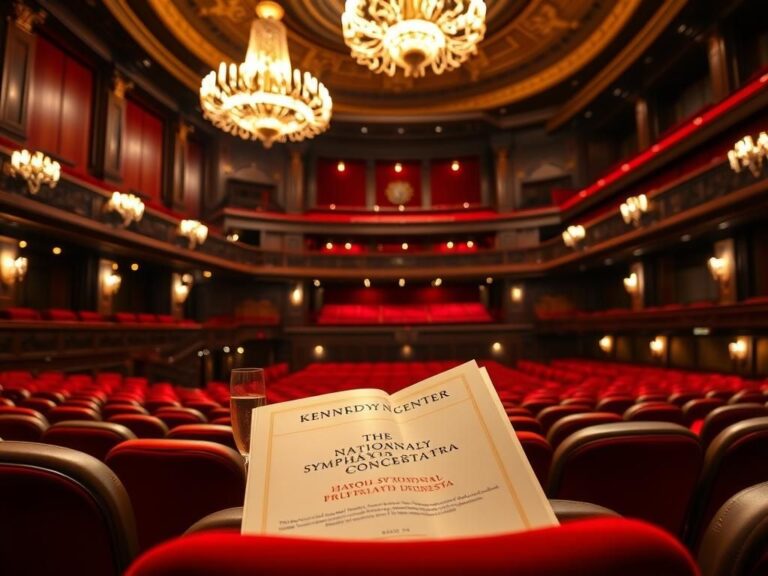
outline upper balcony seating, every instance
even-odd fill
[[[453,303],[418,305],[372,305],[350,304],[327,304],[321,309],[316,323],[322,325],[358,325],[381,324],[389,325],[406,324],[476,323],[492,322],[492,318],[490,314],[481,303],[467,302]]]

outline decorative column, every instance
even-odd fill
[[[294,145],[289,147],[289,171],[286,188],[287,195],[285,203],[287,212],[299,213],[304,212],[306,208],[304,178],[305,173],[303,156],[305,147],[300,145]]]
[[[514,208],[513,194],[512,188],[510,184],[512,172],[510,162],[511,137],[507,134],[503,134],[492,138],[491,145],[493,149],[494,155],[495,193],[495,202],[497,210],[502,211],[510,210]]]
[[[121,73],[115,71],[112,78],[112,85],[107,97],[104,142],[103,172],[105,177],[117,182],[122,182],[122,169],[123,137],[125,130],[126,103],[125,98],[126,93],[132,89],[134,84],[126,79]]]
[[[635,103],[635,114],[637,138],[638,151],[646,150],[651,144],[651,136],[648,105],[646,98],[638,98]]]
[[[420,172],[421,178],[421,186],[422,208],[427,209],[431,208],[432,204],[431,185],[431,162],[429,158],[421,160]]]
[[[376,186],[375,163],[374,159],[368,159],[366,163],[365,197],[366,207],[372,208],[377,204],[376,195]]]
[[[713,99],[716,103],[729,95],[729,78],[727,58],[724,39],[717,31],[708,37],[707,47],[709,67]]]
[[[175,210],[183,211],[184,209],[186,162],[188,151],[188,135],[194,131],[194,127],[182,120],[180,120],[174,136],[173,157],[173,176],[171,204]]]

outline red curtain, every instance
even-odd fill
[[[398,203],[393,203],[387,196],[386,192],[389,185],[394,182],[401,181],[408,183],[412,190],[412,197],[404,204],[406,208],[420,208],[422,204],[421,191],[421,161],[402,162],[388,161],[376,162],[375,174],[376,184],[376,204],[384,208],[390,208],[397,207]],[[401,172],[395,171],[398,163],[401,167]]]
[[[32,151],[41,150],[61,159],[77,172],[86,174],[88,165],[92,110],[93,74],[89,69],[44,38],[38,37],[35,62],[32,74],[28,121],[27,144]]]
[[[465,157],[463,158],[439,159],[432,160],[430,177],[432,206],[436,208],[448,207],[453,208],[461,208],[465,202],[475,206],[481,204],[481,186],[480,163],[478,157]],[[457,162],[458,170],[453,170],[453,162]]]
[[[333,159],[319,158],[316,165],[316,205],[321,208],[334,204],[339,207],[350,207],[361,208],[366,206],[366,161],[343,160],[345,170],[339,171],[339,159]]]

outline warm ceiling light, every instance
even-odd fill
[[[339,161],[337,164],[337,171],[341,173],[342,173],[345,171],[346,167],[345,163],[343,161]]]
[[[130,265],[130,269],[135,272],[136,271],[138,271],[140,267],[138,263],[133,263]]]
[[[249,43],[244,63],[238,64],[221,62],[217,71],[212,71],[203,79],[200,91],[200,101],[204,116],[220,129],[246,139],[260,140],[267,149],[275,142],[298,141],[313,137],[327,129],[331,118],[332,100],[326,87],[309,73],[292,68],[289,54],[285,26],[280,22],[284,10],[274,1],[261,1],[256,6],[257,17],[251,24]]]
[[[114,261],[111,265],[111,269],[114,271],[117,271],[119,269],[119,265],[115,262]]]
[[[747,338],[741,337],[733,341],[728,344],[729,357],[733,360],[738,361],[742,361],[746,359],[748,354],[748,343]]]
[[[238,233],[236,232],[232,232],[226,236],[226,239],[231,242],[237,242],[240,238]]]
[[[0,278],[2,282],[8,285],[23,281],[28,269],[28,259],[25,257],[17,257],[12,254],[5,254],[0,259]]]
[[[403,242],[401,246],[402,250],[407,251],[409,248],[409,244],[407,242]]]
[[[332,242],[327,242],[325,246],[326,249],[328,250],[332,250],[333,248],[334,247]]]
[[[406,281],[404,278],[400,278],[398,281],[398,285],[401,287],[404,287],[406,283]]]
[[[501,343],[497,341],[492,344],[491,349],[493,353],[498,354],[502,352],[503,348]]]
[[[435,74],[456,69],[472,55],[477,52],[477,45],[485,35],[486,6],[484,0],[346,0],[342,21],[344,39],[356,61],[375,72],[394,76],[398,67],[403,69],[406,77],[422,77],[429,66]]]
[[[380,206],[375,204],[373,208],[374,212],[379,212],[380,210]]]
[[[371,287],[371,283],[370,279],[366,278],[363,281],[364,286],[365,288],[369,288]]]
[[[647,196],[644,194],[639,194],[641,195],[628,197],[625,202],[620,205],[620,212],[623,219],[626,224],[632,224],[636,226],[640,224],[643,215],[648,211],[649,207]]]
[[[512,302],[517,303],[522,302],[524,294],[523,288],[520,286],[512,286],[510,292],[510,297]]]
[[[451,170],[454,172],[458,172],[460,169],[460,165],[459,161],[455,160],[454,160],[451,165]]]
[[[488,284],[492,284],[494,280],[492,277],[487,277],[485,281],[487,285]]]
[[[55,255],[61,255],[62,253],[62,248],[60,247],[56,246],[52,248],[52,253]]]
[[[749,134],[737,142],[732,150],[728,152],[728,158],[731,168],[738,173],[745,167],[749,169],[756,178],[761,174],[764,159],[768,156],[768,134],[762,131],[758,136],[756,144]]]
[[[346,250],[351,250],[352,248],[352,244],[350,242],[346,242],[344,246]]]
[[[14,177],[21,177],[27,182],[27,186],[30,194],[37,194],[42,185],[48,185],[51,189],[56,186],[60,178],[61,171],[60,164],[52,159],[48,156],[39,151],[33,153],[25,149],[12,152],[11,161],[8,167],[10,175]]]
[[[614,342],[613,337],[609,335],[605,335],[599,340],[598,344],[600,348],[604,353],[608,354],[612,351]]]
[[[730,262],[727,256],[717,257],[712,256],[708,261],[708,268],[714,280],[718,282],[727,283],[730,277]]]
[[[103,275],[102,282],[102,289],[104,294],[110,296],[114,296],[118,292],[121,285],[122,279],[120,275],[114,272],[109,272]]]
[[[432,283],[434,287],[440,287],[442,284],[442,279],[438,277]]]
[[[453,241],[449,241],[446,243],[446,247],[449,249],[453,249],[454,247],[454,243]]]
[[[394,166],[394,171],[397,173],[401,173],[403,170],[403,168],[402,164],[398,162]]]
[[[475,244],[474,243],[472,240],[470,240],[466,242],[467,249],[468,248],[473,248]]]
[[[114,191],[106,205],[106,210],[115,212],[122,218],[124,227],[128,227],[133,222],[137,222],[142,219],[145,208],[143,201],[138,197],[132,194],[126,194]]]
[[[585,238],[585,229],[583,225],[571,225],[561,234],[565,245],[571,248],[576,248],[579,243]]]
[[[464,202],[463,204],[463,208],[466,209],[468,209],[470,207],[470,203],[468,202]]]
[[[663,355],[666,348],[666,336],[658,336],[648,344],[652,355],[656,357],[660,357]]]
[[[318,279],[314,279],[313,281],[313,285],[316,287],[320,287],[321,285],[321,281]]]
[[[330,211],[331,210],[335,210],[336,209],[336,205],[335,203],[331,203],[329,206]]]
[[[27,247],[28,245],[28,243],[24,240],[20,240],[18,243],[18,247],[22,249]]]
[[[245,351],[244,347],[240,346],[238,346],[236,350],[239,355],[242,355],[246,352]]]
[[[405,206],[401,204],[402,205],[398,205],[398,211],[403,212],[405,210]]]
[[[213,274],[210,270],[205,270],[202,272],[202,276],[207,279],[208,279],[212,278]]]
[[[321,345],[316,345],[313,350],[314,357],[318,359],[323,357],[325,353],[325,348]]]
[[[639,281],[638,276],[634,271],[629,276],[624,278],[623,281],[625,289],[631,296],[637,293],[639,289]]]
[[[208,237],[208,227],[196,220],[189,219],[185,219],[180,222],[178,231],[179,235],[187,238],[189,243],[189,249],[192,250],[198,245],[202,245]]]

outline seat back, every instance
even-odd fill
[[[698,554],[698,561],[703,576],[761,576],[768,573],[768,498],[768,481],[745,489],[735,495],[719,508],[703,536]]]
[[[568,523],[558,527],[484,537],[459,539],[385,542],[378,541],[328,540],[241,535],[221,532],[202,532],[183,537],[153,549],[137,560],[126,576],[168,576],[182,574],[188,576],[258,574],[262,576],[275,576],[289,574],[312,574],[318,576],[358,576],[363,566],[365,574],[414,576],[423,574],[490,576],[513,574],[517,576],[553,576],[577,572],[594,576],[646,576],[650,574],[669,576],[694,576],[698,571],[688,552],[673,537],[650,525],[622,518],[598,518]]]
[[[581,429],[600,424],[615,423],[621,422],[623,418],[619,415],[611,412],[592,412],[588,413],[578,414],[563,417],[554,424],[547,435],[547,439],[553,449],[556,449],[567,437]]]
[[[199,411],[191,408],[175,407],[165,407],[155,411],[153,414],[164,422],[171,429],[179,425],[190,424],[206,423],[207,421],[204,415]]]
[[[228,426],[211,424],[188,424],[177,426],[169,431],[167,438],[172,439],[201,440],[219,443],[229,447],[236,451],[238,450],[233,435],[232,427]]]
[[[629,421],[655,421],[668,422],[683,425],[685,424],[682,409],[674,404],[665,402],[657,401],[659,402],[646,402],[635,404],[627,409],[623,416],[624,420]]]
[[[588,406],[576,404],[577,405],[559,405],[546,408],[539,412],[536,417],[541,425],[544,435],[546,435],[554,424],[563,417],[575,414],[590,412],[591,410]]]
[[[546,439],[540,435],[532,432],[517,432],[516,435],[522,446],[525,454],[538,480],[542,487],[546,487],[550,467],[552,459],[552,449]]]
[[[571,435],[555,450],[549,481],[548,497],[553,498],[585,501],[604,506],[625,516],[643,519],[662,527],[674,534],[680,534],[688,508],[688,504],[701,468],[702,453],[698,439],[691,431],[679,425],[662,422],[624,422],[588,427]]]
[[[704,531],[718,510],[728,499],[747,487],[768,481],[768,416],[738,422],[726,428],[712,441],[706,451],[701,477],[696,493],[686,538],[691,550],[696,550]]]
[[[47,414],[47,418],[51,424],[67,420],[97,421],[101,420],[100,414],[92,409],[76,406],[58,406],[51,409]]]
[[[2,516],[0,523],[0,553],[3,574],[69,574],[101,576],[122,574],[136,554],[137,547],[135,527],[130,501],[121,483],[104,464],[86,454],[66,448],[35,443],[0,441],[0,509]]]
[[[608,396],[599,400],[594,410],[602,412],[612,412],[621,415],[631,406],[635,403],[635,398],[628,396]]]
[[[20,403],[20,407],[30,408],[39,412],[44,415],[46,415],[54,408],[58,405],[53,401],[46,398],[32,397]]]
[[[531,432],[542,435],[543,431],[541,425],[534,417],[514,416],[508,418],[515,432]]]
[[[707,415],[703,422],[700,434],[701,444],[705,449],[719,433],[729,426],[739,421],[766,416],[768,416],[768,408],[762,404],[752,403],[740,403],[742,404],[726,405],[715,409]]]
[[[245,488],[245,472],[242,457],[232,449],[212,442],[185,440],[140,439],[123,442],[111,450],[105,461],[125,485],[132,501],[136,517],[140,547],[144,550],[160,542],[181,534],[196,521],[214,511],[243,504]]]
[[[104,422],[78,421],[64,421],[54,424],[46,430],[42,437],[42,441],[49,444],[68,447],[88,454],[103,461],[109,451],[115,446],[124,441],[138,438],[127,428],[119,424]]]
[[[717,398],[698,398],[687,401],[682,407],[686,424],[690,426],[695,422],[699,420],[703,420],[706,416],[714,410],[724,405],[724,400]]]
[[[150,413],[144,408],[135,404],[123,403],[112,403],[101,408],[102,419],[107,420],[113,416],[120,414],[140,414],[147,415]]]
[[[48,425],[38,417],[20,414],[0,414],[0,439],[9,440],[35,442],[39,441]]]
[[[108,422],[123,425],[133,432],[137,438],[151,438],[158,439],[166,437],[168,431],[168,427],[163,421],[156,417],[142,414],[119,414],[109,418]]]

